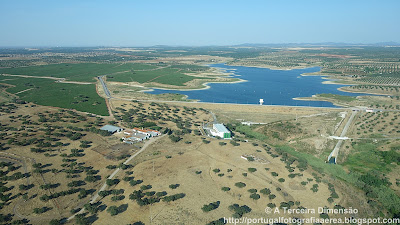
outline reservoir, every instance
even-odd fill
[[[302,73],[319,72],[321,67],[315,67],[303,69],[283,70],[274,70],[263,68],[236,66],[231,66],[223,64],[214,64],[210,67],[220,68],[234,74],[230,77],[236,77],[247,81],[246,82],[234,83],[209,83],[210,88],[206,89],[185,91],[156,89],[147,93],[151,94],[172,93],[177,93],[187,95],[189,99],[196,99],[202,102],[221,103],[250,104],[259,104],[259,99],[264,99],[264,105],[308,106],[319,107],[335,107],[332,103],[323,101],[309,101],[295,100],[292,98],[301,97],[311,97],[312,95],[326,93],[353,96],[363,95],[365,94],[344,92],[337,90],[337,89],[346,85],[330,84],[323,84],[322,82],[327,80],[320,76],[301,76]]]

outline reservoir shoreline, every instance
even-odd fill
[[[329,107],[338,107],[329,101],[321,101],[298,99],[303,97],[307,98],[317,94],[328,93],[349,96],[368,95],[365,93],[354,93],[340,90],[339,88],[350,85],[348,84],[336,84],[325,75],[316,75],[320,71],[320,67],[314,67],[302,69],[282,70],[274,70],[266,68],[237,66],[232,66],[224,64],[214,64],[208,66],[222,69],[228,73],[231,73],[230,78],[239,78],[239,81],[231,82],[208,82],[202,85],[206,86],[201,89],[182,90],[161,88],[151,88],[153,89],[144,91],[149,94],[178,93],[188,96],[188,99],[198,99],[196,102],[217,103],[246,104],[254,105],[258,103],[259,99],[263,99],[266,105],[300,106]],[[309,76],[301,76],[308,73],[316,74]]]

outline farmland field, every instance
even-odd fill
[[[184,83],[196,79],[204,79],[206,78],[199,77],[189,76],[181,72],[180,69],[168,68],[163,68],[158,70],[136,71],[131,71],[118,74],[109,78],[110,81],[125,82],[137,82],[141,83],[152,82],[163,84],[166,84],[180,86],[184,86]]]
[[[1,68],[0,73],[9,74],[21,75],[38,76],[43,76],[61,78],[65,78],[72,81],[91,82],[95,82],[94,78],[97,76],[135,70],[139,70],[152,69],[156,68],[156,66],[141,64],[134,64],[130,63],[120,64],[111,64],[89,63],[80,63],[76,64],[66,63],[58,64],[25,67],[11,68]]]
[[[16,86],[7,89],[7,91],[18,96],[20,99],[40,105],[52,106],[64,108],[69,108],[84,112],[88,112],[100,115],[108,115],[107,107],[104,99],[97,94],[95,85],[91,84],[79,84],[57,83],[50,79],[27,78],[15,77],[9,78],[11,77],[2,76],[0,78],[0,82]]]

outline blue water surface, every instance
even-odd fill
[[[210,67],[222,68],[229,72],[235,73],[231,77],[237,77],[248,81],[247,82],[235,83],[213,83],[207,84],[211,87],[208,89],[186,91],[155,89],[147,92],[151,94],[176,93],[187,95],[189,99],[196,99],[202,102],[225,103],[250,104],[259,104],[259,99],[264,99],[264,105],[308,106],[319,107],[335,107],[332,103],[323,101],[311,101],[293,100],[293,98],[300,97],[310,97],[316,94],[327,93],[351,96],[365,95],[365,94],[344,92],[337,90],[337,89],[346,85],[330,84],[323,84],[324,79],[320,76],[301,76],[300,74],[320,71],[320,67],[315,67],[303,69],[285,70],[274,70],[263,68],[236,66],[231,66],[223,64],[214,64]]]

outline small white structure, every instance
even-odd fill
[[[248,121],[244,122],[241,122],[241,124],[249,126],[254,125],[259,125],[266,124],[268,123],[263,123],[253,122]]]
[[[351,138],[347,137],[332,136],[327,137],[332,140],[332,139],[341,140],[348,140]]]
[[[216,136],[225,139],[230,139],[231,137],[231,132],[222,124],[213,124],[213,129],[210,129],[210,133],[214,136]]]
[[[260,105],[262,105],[264,102],[264,100],[262,99],[259,100]]]
[[[139,142],[143,141],[150,138],[149,137],[149,136],[144,134],[136,133],[129,135],[122,138],[125,143],[127,143],[135,141]]]
[[[147,135],[153,137],[161,135],[162,134],[158,131],[150,129],[144,129],[136,128],[131,129],[135,132]]]
[[[374,112],[374,109],[368,108],[367,107],[366,112]]]
[[[133,142],[140,142],[150,138],[153,137],[161,135],[161,134],[159,131],[148,129],[133,128],[132,130],[125,130],[124,132],[125,136],[122,138],[125,143],[127,143],[131,144]]]

